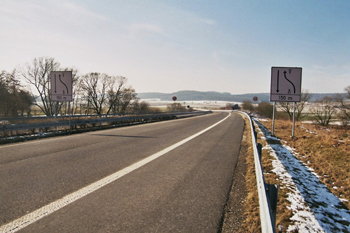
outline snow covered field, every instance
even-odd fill
[[[281,142],[278,138],[272,136],[271,132],[266,128],[257,120],[254,120],[260,129],[261,139],[266,140],[267,144],[263,149],[268,150],[271,156],[275,158],[272,162],[274,168],[273,171],[279,178],[282,182],[282,188],[287,188],[289,207],[293,213],[291,220],[292,224],[288,227],[287,232],[350,232],[350,211],[341,202],[349,200],[341,200],[330,192],[324,184],[319,181],[318,176],[311,168],[297,159],[295,149],[285,145],[285,142]]]
[[[193,108],[210,109],[217,109],[221,107],[225,107],[227,105],[225,104],[230,104],[234,105],[237,104],[241,104],[240,102],[220,101],[181,101],[177,100],[176,103],[179,103],[183,105],[183,106],[187,106],[188,105]],[[173,101],[163,101],[159,99],[141,99],[140,102],[143,101],[147,101],[150,105],[151,107],[155,107],[166,108],[168,104],[172,104],[175,102]]]

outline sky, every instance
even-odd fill
[[[302,88],[313,93],[323,93],[344,92],[344,88],[350,85],[350,1],[344,0],[170,0],[0,0],[0,70],[11,71],[15,68],[19,68],[39,57],[52,57],[64,67],[76,68],[81,76],[91,72],[105,73],[115,76],[125,76],[128,80],[128,84],[135,88],[136,92],[158,92],[169,93],[186,90],[228,92],[232,94],[257,93],[269,93],[271,82],[271,67],[302,67]]]

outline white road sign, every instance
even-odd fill
[[[52,71],[50,75],[51,81],[51,99],[54,101],[72,101],[72,71]]]
[[[302,68],[292,67],[271,67],[271,82],[270,97],[270,101],[277,102],[301,102],[301,88],[302,72]]]

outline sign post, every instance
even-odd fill
[[[272,135],[274,136],[275,121],[275,114],[276,106],[276,102],[275,100],[273,107],[273,116],[272,131]]]
[[[296,102],[294,102],[293,105],[293,126],[292,133],[292,137],[294,137],[295,122],[295,116]]]
[[[175,102],[177,99],[177,97],[175,96],[173,96],[172,99],[174,101],[172,109],[174,110],[172,111],[177,111],[177,110],[176,107],[177,109]]]
[[[53,71],[50,73],[51,83],[51,99],[52,101],[61,102],[70,102],[68,103],[69,123],[69,130],[71,130],[71,120],[70,107],[70,103],[72,100],[72,88],[73,90],[72,83],[72,71]],[[55,119],[57,114],[57,112],[56,114],[57,108],[57,102],[55,105]]]
[[[302,72],[302,68],[298,67],[271,67],[271,76],[270,97],[270,101],[275,102],[274,106],[273,115],[275,115],[275,108],[276,102],[294,102],[293,119],[293,124],[292,137],[294,137],[295,117],[295,103],[301,101],[301,94]],[[274,122],[275,120],[273,116],[273,130],[272,134],[274,134]]]

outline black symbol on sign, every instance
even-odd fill
[[[279,92],[279,70],[277,70],[277,90],[276,90],[278,94]]]
[[[63,94],[68,94],[69,90],[68,92],[68,88],[67,85],[61,80],[61,76],[60,74],[59,76],[59,81],[66,87],[67,93],[64,92],[64,90],[63,90]],[[65,75],[63,74],[61,75],[63,76]]]
[[[277,87],[276,92],[279,93],[280,89],[279,90],[280,85],[279,70],[277,70]],[[288,79],[286,75],[287,71],[282,72],[284,73],[284,78],[291,84],[292,84],[294,92],[294,94],[296,93],[296,89],[294,84]],[[291,94],[291,90],[289,88],[288,90],[288,94]],[[292,71],[292,69],[289,69],[289,75]]]
[[[294,91],[294,95],[296,92],[295,85],[286,77],[286,73],[288,72],[284,71],[284,76],[287,81],[292,84]],[[290,94],[290,90],[289,88],[288,94]],[[291,70],[290,68],[290,72],[291,74]]]
[[[54,74],[54,79],[55,87],[55,91],[53,92],[57,93],[56,85],[57,87],[56,82],[56,74]]]

